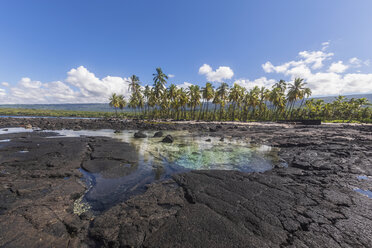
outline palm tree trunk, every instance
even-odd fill
[[[213,117],[213,121],[215,121],[216,117],[215,119],[216,115],[217,105],[215,102],[214,106],[215,104],[214,108]]]
[[[209,105],[207,101],[207,112],[206,110],[207,118],[207,122],[208,120],[208,105]]]

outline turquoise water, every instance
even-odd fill
[[[124,131],[121,133],[116,133],[112,130],[98,130],[94,131],[88,130],[77,131],[69,130],[56,131],[65,137],[92,136],[101,136],[114,138],[130,144],[135,148],[138,158],[138,162],[134,164],[129,164],[118,166],[96,173],[92,173],[82,170],[84,175],[84,179],[89,186],[89,189],[79,204],[87,204],[92,211],[101,212],[115,204],[126,200],[132,196],[145,191],[145,185],[155,181],[170,178],[172,174],[184,172],[192,170],[236,170],[246,172],[263,172],[272,168],[274,164],[280,163],[277,154],[278,150],[266,145],[250,145],[248,141],[244,139],[239,139],[227,138],[223,141],[216,137],[198,136],[187,131],[168,131],[164,132],[164,136],[160,138],[154,138],[154,131],[143,132],[149,137],[140,139],[134,138],[135,130]],[[166,134],[171,134],[174,138],[174,142],[170,144],[160,142]]]
[[[223,142],[217,137],[209,137],[205,136],[199,137],[193,135],[186,131],[170,131],[164,132],[164,136],[170,133],[175,139],[174,143],[169,144],[160,142],[164,138],[153,138],[154,131],[143,132],[149,137],[141,139],[133,138],[135,130],[124,131],[121,133],[114,133],[113,130],[95,130],[97,131],[86,130],[76,131],[70,130],[55,131],[56,132],[66,137],[93,136],[99,136],[115,138],[128,143],[135,147],[142,162],[147,163],[152,163],[156,165],[164,165],[180,167],[192,170],[237,170],[249,172],[262,172],[272,168],[272,163],[276,156],[277,149],[264,145],[250,145],[247,140],[233,139],[226,138]],[[208,139],[212,140],[210,142],[206,141]]]
[[[126,200],[132,196],[145,191],[146,185],[155,181],[169,178],[175,173],[186,172],[192,170],[236,170],[246,172],[262,172],[272,169],[274,165],[280,163],[277,153],[278,149],[265,145],[251,145],[248,140],[225,137],[224,141],[220,141],[220,137],[198,136],[187,131],[164,131],[164,137],[153,138],[155,131],[143,132],[149,137],[141,139],[134,138],[135,130],[126,130],[120,133],[114,133],[114,130],[83,130],[79,131],[67,130],[52,130],[60,135],[47,138],[66,137],[93,136],[110,137],[130,144],[136,151],[137,162],[130,164],[124,164],[118,163],[109,167],[104,167],[94,173],[79,169],[84,175],[83,179],[89,188],[84,196],[76,205],[79,209],[90,209],[96,212],[101,212],[115,204]],[[32,129],[16,128],[10,128],[6,131],[0,128],[0,133],[32,132]],[[160,142],[168,133],[174,137],[174,142],[170,144]],[[66,182],[75,178],[65,178]]]

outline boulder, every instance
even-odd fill
[[[173,143],[174,139],[171,135],[167,135],[162,141],[164,143]]]
[[[163,136],[163,132],[161,131],[159,131],[155,133],[153,137],[162,137]]]
[[[138,133],[137,131],[134,135],[135,138],[146,138],[147,136],[147,135],[140,131]]]
[[[209,139],[204,140],[207,142],[211,142],[211,141],[210,137]]]

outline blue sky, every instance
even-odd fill
[[[255,82],[260,85],[268,86],[272,81],[282,78],[290,81],[296,76],[303,76],[314,88],[317,95],[372,92],[372,69],[368,62],[372,57],[372,33],[370,33],[372,1],[366,0],[351,1],[347,0],[284,0],[176,1],[97,1],[93,0],[79,1],[28,1],[1,0],[0,8],[0,82],[5,82],[0,89],[0,102],[37,102],[36,93],[50,95],[40,102],[77,102],[102,101],[112,90],[125,91],[124,88],[116,87],[115,82],[119,84],[120,80],[112,80],[106,76],[126,78],[133,74],[138,75],[143,83],[152,83],[152,75],[156,67],[162,67],[165,73],[176,75],[169,81],[178,84],[204,84],[208,79],[214,80],[216,87],[222,80],[230,83],[239,82],[249,88]],[[208,77],[209,73],[200,74],[199,69],[205,64],[210,65],[212,72],[221,66],[234,72],[224,77],[225,70],[221,70],[221,77]],[[312,60],[314,56],[321,60],[322,67],[314,66]],[[341,68],[330,70],[330,66],[341,61]],[[63,98],[54,91],[63,92],[72,96]],[[355,87],[355,81],[363,81],[363,87]],[[290,63],[284,71],[278,67]],[[333,85],[334,91],[328,89],[325,84]],[[304,51],[308,52],[308,57],[298,54]],[[94,88],[106,91],[100,95]],[[263,67],[268,61],[272,66]],[[22,101],[15,99],[23,95]]]

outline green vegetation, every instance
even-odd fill
[[[0,108],[0,115],[11,116],[38,116],[59,117],[90,117],[94,118],[105,117],[110,117],[114,115],[114,113],[109,112],[105,112],[83,111],[78,111],[54,110],[32,109],[10,108]]]
[[[49,116],[72,117],[109,117],[132,118],[150,120],[163,119],[186,120],[219,121],[271,121],[305,119],[319,119],[326,122],[372,123],[372,110],[371,105],[366,98],[354,98],[348,99],[343,96],[337,96],[333,102],[327,103],[319,99],[308,99],[311,95],[311,89],[306,87],[306,82],[300,78],[296,78],[293,83],[288,83],[283,80],[278,81],[270,88],[256,86],[248,90],[235,83],[231,88],[226,83],[222,83],[215,89],[211,83],[207,82],[203,88],[193,84],[186,89],[176,87],[173,83],[166,87],[168,76],[159,67],[153,75],[153,86],[147,85],[143,87],[138,77],[134,74],[130,78],[129,90],[131,94],[128,100],[122,95],[112,94],[109,99],[109,104],[116,112],[76,111],[32,109],[0,108],[0,115],[19,116]],[[133,111],[124,111],[126,105]]]
[[[309,119],[319,119],[323,121],[334,122],[372,122],[372,112],[371,105],[366,98],[357,99],[353,98],[349,100],[342,96],[337,97],[332,103],[326,103],[322,100],[308,99],[311,95],[311,89],[306,87],[306,82],[300,78],[296,78],[293,83],[288,83],[281,79],[270,88],[256,86],[248,90],[235,83],[231,88],[224,82],[216,89],[208,81],[202,89],[197,85],[191,85],[188,89],[178,88],[173,84],[166,88],[168,78],[161,68],[156,68],[153,80],[153,87],[147,85],[141,88],[139,79],[136,75],[131,76],[130,88],[131,94],[128,106],[133,109],[135,118],[148,119],[170,118],[177,120],[231,121],[267,121]],[[124,96],[113,95],[110,99],[110,105],[116,109],[121,105],[125,106]]]

